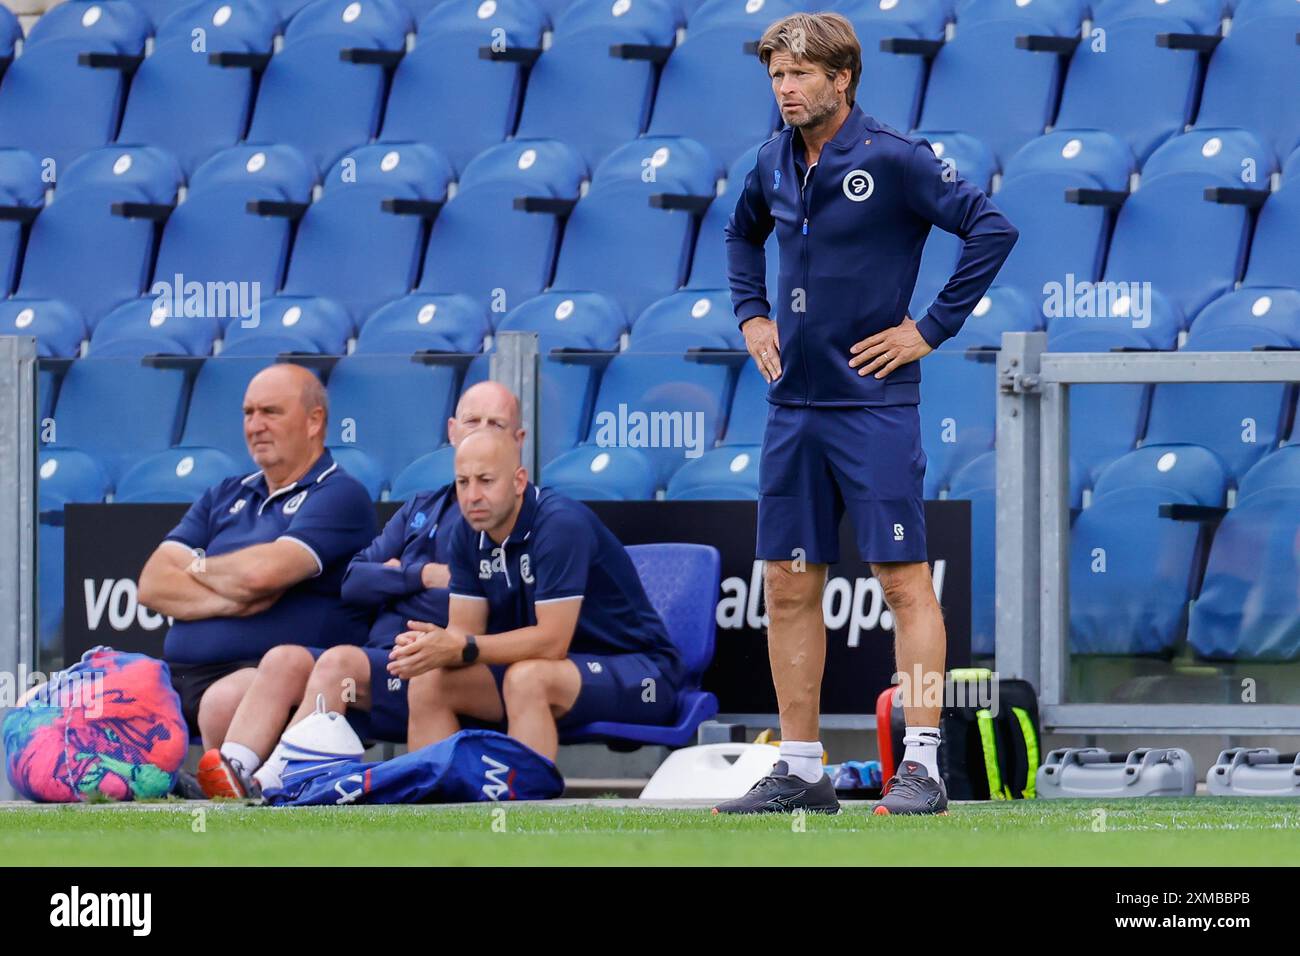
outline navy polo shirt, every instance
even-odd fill
[[[326,450],[300,480],[269,494],[265,478],[260,471],[243,478],[229,477],[206,491],[165,539],[213,557],[281,539],[293,541],[313,555],[319,573],[291,587],[268,609],[250,617],[175,621],[165,639],[164,658],[171,663],[200,664],[259,659],[271,647],[282,644],[327,647],[345,643],[362,644],[366,639],[370,616],[362,609],[343,603],[339,589],[349,559],[373,538],[377,524],[373,505],[363,485],[339,468]]]
[[[603,655],[641,653],[653,658],[668,679],[680,681],[681,661],[643,587],[634,565],[621,543],[588,507],[551,490],[527,484],[522,504],[515,526],[504,543],[498,546],[485,532],[475,532],[461,516],[456,520],[451,545],[451,594],[488,601],[488,634],[537,625],[536,604],[582,597],[582,605],[569,652]]]
[[[444,588],[426,588],[420,579],[426,563],[449,564],[451,551],[451,530],[460,513],[453,485],[448,485],[436,491],[417,494],[405,503],[390,519],[380,534],[362,551],[352,558],[342,581],[342,600],[378,614],[370,628],[368,645],[380,648],[391,648],[398,633],[405,632],[407,620],[417,620],[445,626],[448,619],[448,590]],[[400,567],[384,566],[389,559],[399,559]]]

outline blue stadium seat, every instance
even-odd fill
[[[132,56],[141,54],[150,27],[145,16],[127,0],[104,0],[98,3],[67,3],[42,16],[33,27],[21,53],[7,69],[0,87],[0,145],[26,148],[43,161],[52,161],[58,174],[80,154],[110,142],[116,132],[126,88],[125,74],[115,69],[102,69],[78,65],[79,55],[89,53]]]
[[[1291,661],[1300,656],[1300,591],[1296,587],[1300,569],[1295,543],[1300,536],[1300,488],[1284,486],[1263,488],[1240,500],[1219,525],[1211,548],[1203,582],[1190,616],[1187,641],[1200,656],[1213,660],[1256,661]]]
[[[927,38],[939,39],[943,37],[947,25],[953,18],[952,0],[839,0],[827,8],[828,12],[840,13],[851,21],[861,38],[860,28],[870,23],[884,24],[892,30],[891,36],[905,36],[912,34]]]
[[[460,375],[452,366],[422,366],[399,356],[353,355],[341,359],[331,372],[328,381],[331,409],[328,445],[349,445],[370,458],[385,479],[391,479],[416,458],[443,443],[447,418],[452,414]],[[409,409],[410,414],[393,414],[393,409]]]
[[[420,22],[416,44],[396,68],[380,138],[386,142],[422,142],[438,147],[460,171],[477,154],[511,135],[523,93],[526,67],[519,62],[482,60],[478,54],[481,47],[503,49],[539,49],[548,18],[542,9],[527,0],[494,0],[482,3],[441,3]],[[430,91],[455,89],[454,96],[430,96]]]
[[[1255,134],[1247,130],[1234,128],[1198,128],[1168,139],[1150,156],[1142,168],[1143,183],[1169,172],[1195,172],[1232,182],[1237,187],[1263,188],[1277,165],[1271,152]],[[1244,179],[1247,172],[1254,174],[1254,181]]]
[[[454,468],[455,448],[450,445],[445,446],[421,456],[413,461],[393,479],[389,497],[393,500],[405,500],[417,493],[435,490],[454,481]]]
[[[1300,12],[1294,0],[1236,0],[1232,15],[1233,26],[1234,30],[1256,19],[1269,18],[1292,21],[1294,30],[1295,21],[1300,21]]]
[[[498,326],[498,331],[533,331],[539,334],[539,352],[545,354],[556,348],[577,348],[602,351],[616,350],[627,327],[626,315],[610,298],[594,293],[571,293],[547,292],[528,300],[509,312]]]
[[[373,500],[380,501],[389,485],[388,477],[383,473],[382,468],[371,456],[351,445],[331,444],[329,448],[330,453],[341,469],[359,481]]]
[[[1295,179],[1300,178],[1300,148],[1296,148],[1285,161],[1282,175],[1284,183]]]
[[[78,357],[82,341],[87,337],[85,322],[75,308],[57,300],[33,300],[11,299],[0,303],[0,333],[35,337],[39,357],[68,358]]]
[[[1070,459],[1083,471],[1083,480],[1091,486],[1109,463],[1132,450],[1142,433],[1149,401],[1150,385],[1132,384],[1075,385],[1070,387]],[[1136,330],[1088,328],[1071,328],[1058,335],[1049,337],[1049,350],[1055,352],[1106,352],[1116,348],[1146,348],[1150,345]]]
[[[249,143],[286,143],[302,150],[322,172],[330,168],[350,146],[370,141],[376,135],[383,109],[386,79],[385,68],[371,63],[342,61],[339,52],[345,49],[402,51],[412,26],[409,13],[389,0],[316,0],[293,17],[285,33],[283,48],[272,57],[262,76],[252,120],[246,138]]]
[[[609,739],[677,747],[694,744],[699,724],[717,715],[718,701],[712,693],[699,689],[704,673],[712,662],[716,629],[714,612],[720,585],[721,563],[719,551],[710,545],[666,544],[631,545],[626,548],[636,568],[643,587],[681,658],[683,674],[676,719],[671,727],[607,722],[595,722],[565,731],[564,743]]]
[[[724,290],[730,286],[727,279],[724,229],[734,210],[747,178],[756,166],[758,147],[749,149],[731,165],[727,173],[724,191],[716,196],[704,213],[696,240],[689,280],[686,287],[693,290]],[[778,255],[776,233],[775,229],[765,244],[767,273],[766,284],[770,294],[776,294],[778,283]]]
[[[1088,0],[958,0],[956,11],[959,30],[965,30],[977,24],[991,20],[1019,20],[1032,30],[1063,35],[1077,33],[1084,18],[1088,12]]]
[[[120,303],[140,295],[148,280],[154,252],[154,226],[152,222],[113,215],[111,204],[125,202],[168,205],[174,202],[181,170],[167,153],[149,148],[112,147],[86,154],[63,171],[56,199],[39,214],[32,226],[16,296],[4,303],[0,324],[8,324],[3,318],[29,306],[35,308],[41,300],[57,300],[76,310],[91,331],[102,316]]]
[[[1086,177],[1106,190],[1127,191],[1135,165],[1131,150],[1114,135],[1098,130],[1062,130],[1044,134],[1029,141],[1008,160],[1003,171],[1003,186],[1022,175],[1049,173]]]
[[[472,160],[465,169],[456,194],[440,212],[432,227],[417,291],[431,293],[463,292],[472,295],[495,318],[542,290],[551,277],[561,229],[556,216],[515,209],[516,198],[569,199],[578,197],[581,180],[586,177],[585,163],[571,146],[553,141],[513,141],[490,148]]]
[[[221,355],[226,356],[273,356],[283,353],[342,355],[347,351],[347,343],[353,331],[352,319],[343,307],[330,299],[318,297],[277,297],[261,304],[257,317],[246,319],[234,318],[226,324]]]
[[[626,59],[610,55],[611,46],[621,44],[672,48],[675,31],[674,14],[662,0],[634,0],[624,5],[613,5],[607,0],[579,0],[556,28],[552,42],[531,69],[516,136],[522,139],[557,139],[576,147],[592,170],[613,149],[642,132],[649,117],[657,70],[655,63],[645,59]]]
[[[1125,141],[1141,163],[1162,141],[1182,131],[1192,117],[1199,77],[1198,54],[1190,50],[1160,50],[1153,43],[1157,33],[1195,33],[1193,24],[1151,16],[1121,20],[1106,26],[1104,48],[1086,37],[1078,46],[1071,59],[1055,124],[1055,130],[1092,129],[1108,131]],[[1134,89],[1141,89],[1142,96],[1131,95]]]
[[[1055,105],[1061,69],[1057,58],[1015,48],[1015,36],[1026,34],[1027,24],[1023,19],[988,20],[958,31],[955,37],[944,45],[934,60],[918,125],[925,130],[954,130],[972,133],[988,144],[1001,164],[1006,162],[1015,151],[1031,139],[1042,134]]]
[[[1055,342],[1074,332],[1085,331],[1097,335],[1088,351],[1108,351],[1119,348],[1126,349],[1162,350],[1175,348],[1185,322],[1183,311],[1168,300],[1158,289],[1152,288],[1148,298],[1143,287],[1118,285],[1111,287],[1104,284],[1086,287],[1087,295],[1082,294],[1080,285],[1076,284],[1072,295],[1068,284],[1060,289],[1059,305],[1053,289],[1052,301],[1045,303],[1050,348],[1056,349]]]
[[[765,141],[780,124],[769,81],[765,79],[763,66],[757,57],[744,51],[744,45],[758,39],[769,20],[748,24],[725,24],[703,29],[692,28],[685,40],[675,48],[662,71],[647,136],[686,136],[706,145],[719,165],[727,166],[755,143]],[[705,88],[712,92],[706,99],[699,94]]]
[[[479,352],[491,330],[486,311],[471,297],[461,294],[435,295],[413,294],[381,307],[364,323],[356,342],[355,353],[412,353],[420,351]]]
[[[1199,549],[1200,528],[1195,524],[1158,516],[1161,504],[1221,505],[1224,485],[1222,466],[1212,455],[1194,446],[1161,449],[1143,448],[1113,463],[1099,480],[1092,504],[1079,515],[1072,528],[1069,559],[1071,651],[1091,655],[1164,655],[1171,651],[1183,635]]]
[[[998,160],[987,145],[975,136],[959,132],[917,130],[911,135],[926,139],[937,157],[946,166],[951,167],[956,174],[988,193],[992,191],[992,178],[999,168]]]
[[[1129,18],[1163,21],[1172,24],[1163,28],[1162,32],[1193,32],[1207,34],[1218,32],[1226,9],[1224,0],[1093,0],[1093,21],[1109,30]]]
[[[752,39],[757,39],[769,24],[801,9],[783,0],[704,0],[688,15],[687,28],[694,33],[721,26],[741,26],[752,31]]]
[[[622,482],[624,460],[644,458],[650,466],[651,489],[665,488],[673,473],[688,460],[699,456],[714,446],[725,409],[730,372],[726,366],[697,362],[684,355],[627,353],[614,357],[602,376],[585,445],[550,462],[543,472],[548,485],[581,480],[604,485],[606,473],[591,471],[599,453],[608,453],[608,480]],[[638,497],[648,497],[642,485]]]
[[[113,310],[98,323],[90,341],[88,354],[97,358],[109,357],[138,358],[148,355],[184,355],[201,356],[211,354],[214,341],[221,335],[221,323],[205,315],[173,315],[174,308],[169,305],[170,296],[160,300],[145,298],[130,301]]]
[[[996,423],[996,364],[985,356],[959,352],[937,352],[927,360],[921,394],[920,413],[922,444],[928,460],[925,477],[925,494],[927,498],[937,497],[940,490],[948,487],[955,474],[969,461],[993,448]]]
[[[1268,91],[1300,89],[1300,57],[1296,56],[1296,17],[1264,16],[1239,23],[1234,20],[1232,32],[1216,48],[1210,60],[1196,122],[1197,127],[1237,127],[1247,129],[1259,135],[1270,151],[1269,162],[1275,162],[1295,148],[1300,139],[1300,97],[1270,95]]]
[[[54,450],[77,449],[95,457],[114,486],[131,463],[147,453],[163,450],[172,444],[185,409],[186,377],[182,370],[145,367],[132,360],[84,358],[73,363],[63,378],[55,410],[55,439],[46,446]]]
[[[1300,258],[1295,253],[1296,236],[1300,234],[1300,179],[1291,179],[1269,196],[1258,216],[1243,285],[1251,287],[1283,286],[1300,289]]]
[[[113,500],[118,503],[173,502],[194,502],[209,488],[227,477],[248,473],[247,462],[237,462],[223,452],[208,448],[172,448],[149,456],[135,463],[123,476],[119,482]]]
[[[978,657],[992,656],[995,650],[996,584],[996,453],[989,452],[972,460],[954,475],[948,494],[949,499],[970,501],[972,562],[971,567],[971,653]]]
[[[1003,332],[1021,332],[1040,331],[1044,325],[1041,304],[1024,293],[1012,287],[993,287],[980,299],[958,333],[940,345],[940,349],[949,352],[957,352],[972,348],[1000,348]]]
[[[223,356],[205,361],[195,377],[183,430],[178,445],[187,448],[213,448],[223,452],[242,467],[253,469],[243,432],[242,404],[247,387],[254,375],[273,363],[271,359],[262,357],[244,358]]]
[[[656,469],[646,450],[635,448],[614,448],[585,444],[557,457],[542,467],[543,485],[578,500],[646,500],[654,498],[657,486]]]
[[[568,220],[551,287],[554,291],[591,289],[613,297],[631,317],[638,314],[652,302],[680,288],[687,271],[695,223],[693,214],[684,210],[652,207],[650,197],[662,194],[712,195],[721,170],[698,162],[700,146],[686,141],[646,138],[616,150],[594,174],[590,191],[578,202]],[[641,162],[648,158],[656,177],[650,182],[643,180]],[[628,167],[636,169],[635,175],[623,174]]]
[[[634,322],[629,339],[629,348],[647,350],[642,344],[648,337],[681,332],[690,335],[705,334],[722,338],[729,349],[745,351],[744,338],[737,325],[732,309],[729,292],[721,290],[708,291],[683,291],[672,294],[650,305]]]
[[[1239,484],[1237,492],[1237,500],[1242,501],[1258,491],[1274,488],[1287,488],[1300,489],[1300,444],[1289,444],[1265,456],[1248,471]]]
[[[445,158],[431,148],[417,143],[397,147],[379,144],[358,148],[341,158],[328,175],[322,197],[308,208],[298,228],[283,288],[277,300],[303,305],[311,298],[327,298],[347,309],[353,325],[360,325],[378,306],[408,292],[414,283],[425,226],[421,216],[387,213],[381,204],[390,199],[439,202],[445,198],[452,172]]]
[[[52,450],[47,448],[40,451],[38,465],[38,505],[41,516],[58,515],[66,503],[92,503],[102,501],[112,488],[109,477],[96,458],[85,452],[73,450]]]
[[[1283,383],[1163,383],[1155,386],[1146,433],[1147,443],[1192,442],[1213,450],[1223,459],[1234,479],[1240,479],[1254,463],[1277,445],[1282,425],[1284,401],[1290,397],[1289,387]],[[1248,351],[1259,344],[1286,347],[1285,339],[1264,329],[1232,326],[1189,335],[1183,351]]]
[[[243,70],[220,69],[209,62],[208,53],[270,53],[279,17],[257,5],[226,0],[202,0],[179,10],[165,20],[156,36],[154,49],[134,74],[117,141],[122,144],[147,144],[167,149],[175,155],[187,175],[215,151],[233,144],[242,137],[251,109],[254,86],[252,74]],[[195,33],[202,37],[204,50],[195,51]]]
[[[1216,299],[1193,319],[1191,328],[1198,336],[1215,328],[1238,327],[1244,330],[1259,328],[1276,334],[1286,341],[1290,347],[1300,349],[1300,290],[1289,288],[1243,288]]]
[[[860,0],[839,5],[830,12],[842,13],[852,23],[861,47],[862,71],[857,94],[861,106],[867,113],[888,126],[905,131],[914,127],[922,102],[926,65],[921,57],[900,56],[881,50],[881,41],[892,38],[921,39],[941,36],[943,32],[942,22],[935,30],[928,24],[909,25],[901,21],[892,21],[880,16],[880,0]],[[908,5],[896,4],[893,9],[899,9]]]
[[[44,203],[45,186],[41,177],[41,167],[35,156],[25,150],[3,149],[0,153],[0,206],[39,209]],[[15,219],[0,221],[0,296],[6,295],[13,289],[14,281],[18,274],[26,231],[23,223]]]
[[[759,493],[758,476],[761,451],[760,446],[729,445],[708,451],[700,458],[688,461],[672,476],[667,489],[666,497],[671,500],[757,500]]]

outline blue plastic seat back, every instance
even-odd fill
[[[670,639],[678,651],[683,663],[684,681],[689,687],[697,687],[713,656],[716,630],[714,612],[720,585],[721,558],[717,549],[708,545],[661,543],[628,546],[627,550],[649,599],[665,625]]]
[[[746,445],[730,445],[711,450],[699,458],[688,461],[674,473],[665,492],[668,500],[757,500],[759,493],[758,477],[761,447]]]
[[[281,296],[260,303],[256,313],[247,318],[234,318],[225,324],[222,356],[272,356],[288,352],[315,354],[342,355],[354,330],[351,316],[341,304],[329,298]]]
[[[37,496],[41,515],[61,513],[67,503],[93,503],[103,501],[111,486],[108,474],[97,459],[87,452],[74,450],[46,449],[39,451]]]
[[[1000,348],[1003,333],[1041,331],[1043,322],[1041,303],[1014,287],[994,286],[981,298],[957,334],[940,345],[946,351],[960,351],[970,348]]]
[[[1232,13],[1234,30],[1256,19],[1271,18],[1278,20],[1300,21],[1300,12],[1291,0],[1235,0],[1234,8]]]
[[[1297,24],[1294,17],[1263,16],[1234,26],[1229,36],[1216,48],[1209,65],[1197,119],[1197,127],[1240,127],[1258,133],[1277,158],[1285,156],[1300,142],[1300,97],[1267,95],[1265,91],[1300,89],[1300,60],[1295,56]]]
[[[55,448],[76,448],[93,454],[100,462],[114,485],[130,463],[145,453],[165,449],[172,444],[184,411],[187,386],[185,373],[181,370],[150,368],[128,359],[101,359],[85,358],[74,363],[65,375],[60,389],[55,415],[58,425]]]
[[[1300,289],[1300,256],[1295,255],[1295,237],[1300,234],[1300,177],[1293,177],[1269,197],[1259,214],[1243,284],[1249,286],[1285,286]]]
[[[1239,501],[1220,524],[1213,541],[1201,591],[1192,610],[1187,641],[1200,656],[1217,660],[1254,661],[1292,661],[1300,656],[1300,594],[1295,585],[1300,576],[1300,563],[1294,543],[1300,535],[1300,488],[1278,487],[1261,490]]]
[[[299,150],[287,145],[259,146],[233,146],[218,153],[197,168],[190,178],[189,186],[191,194],[222,186],[239,185],[247,189],[250,199],[273,198],[296,202],[308,202],[319,175],[313,164]]]
[[[455,448],[450,445],[444,446],[417,458],[405,468],[393,479],[390,490],[390,500],[405,500],[420,492],[433,491],[454,481],[454,466]]]
[[[953,17],[953,5],[951,0],[840,0],[828,6],[827,11],[839,13],[849,19],[861,37],[861,28],[869,24],[880,23],[892,30],[891,36],[906,36],[911,32],[924,37],[937,39],[942,38],[946,25]]]
[[[594,171],[591,183],[592,190],[609,185],[623,185],[637,183],[646,186],[648,193],[671,192],[707,195],[715,194],[717,181],[725,172],[725,167],[719,163],[703,143],[687,137],[648,135],[623,144],[610,153]]]
[[[193,502],[212,486],[230,476],[246,474],[249,470],[220,450],[206,448],[172,448],[141,459],[127,471],[119,483],[113,500],[120,503],[171,502]]]
[[[170,295],[159,298],[147,297],[126,302],[109,313],[97,324],[89,346],[89,354],[96,357],[140,357],[153,354],[202,356],[211,354],[213,342],[222,333],[219,321],[206,315],[188,315],[183,311],[177,314]]]
[[[457,187],[461,193],[484,183],[504,181],[515,185],[519,195],[546,196],[574,198],[578,196],[581,183],[588,175],[586,164],[581,155],[569,144],[551,140],[511,141],[486,148],[463,167]]]
[[[79,354],[80,344],[87,336],[87,328],[79,310],[59,300],[37,300],[9,299],[0,302],[0,334],[36,337],[38,357],[74,358]]]
[[[926,129],[967,131],[978,136],[989,145],[1001,164],[1032,138],[1041,135],[1054,107],[1060,71],[1057,58],[1015,48],[1015,37],[1026,33],[1028,24],[1023,20],[990,20],[959,30],[934,59],[918,126]]]
[[[1142,182],[1148,183],[1169,172],[1195,172],[1226,181],[1238,188],[1266,188],[1268,178],[1277,165],[1272,153],[1256,134],[1247,130],[1230,128],[1198,128],[1168,139],[1155,150],[1142,166]]]
[[[922,432],[922,445],[928,461],[925,478],[926,497],[935,497],[940,489],[946,488],[957,471],[969,461],[993,447],[996,417],[996,363],[978,360],[966,353],[937,353],[930,358],[925,371],[919,412]]]
[[[1131,18],[1160,21],[1171,21],[1176,25],[1163,32],[1187,32],[1210,33],[1218,32],[1225,9],[1224,0],[1093,0],[1094,22],[1108,29],[1119,26],[1125,20]],[[1191,31],[1183,31],[1183,23],[1191,26]]]
[[[507,314],[497,327],[498,331],[530,331],[539,333],[539,352],[545,354],[556,348],[611,350],[618,349],[620,338],[627,328],[627,316],[613,300],[595,293],[575,292],[547,292],[525,301]]]
[[[767,23],[752,25],[721,25],[705,29],[693,29],[666,62],[658,85],[648,136],[687,136],[704,144],[720,164],[728,164],[756,142],[765,141],[779,125],[775,103],[761,63],[752,54],[744,53],[744,44],[757,39]],[[711,90],[710,96],[702,99],[700,90]]]
[[[556,356],[547,354],[544,347],[539,372],[540,409],[538,459],[543,468],[573,447],[586,436],[599,376],[592,366],[567,362]]]
[[[351,445],[330,445],[329,451],[342,470],[360,482],[372,500],[379,501],[390,483],[382,468],[369,454]]]
[[[1256,461],[1277,445],[1283,415],[1283,404],[1290,394],[1288,385],[1281,383],[1163,383],[1155,386],[1146,435],[1147,443],[1191,442],[1212,449],[1223,459],[1234,479],[1240,479]],[[1247,351],[1254,344],[1286,345],[1279,337],[1263,330],[1226,327],[1188,338],[1184,351]]]
[[[689,15],[687,25],[689,30],[698,33],[704,30],[722,26],[739,27],[750,30],[754,40],[758,38],[768,25],[801,9],[781,0],[704,0]]]
[[[317,36],[340,37],[357,46],[374,46],[386,49],[398,49],[404,44],[406,34],[412,31],[415,25],[408,9],[392,0],[316,0],[300,9],[289,23],[284,35],[286,44]]]
[[[972,460],[954,476],[949,492],[949,499],[970,501],[972,556],[971,586],[972,596],[971,619],[971,652],[977,656],[991,656],[995,651],[996,584],[996,452],[989,452]]]
[[[767,400],[768,384],[755,364],[750,360],[739,371],[722,445],[760,445],[763,439],[769,407]]]
[[[553,19],[556,37],[594,28],[602,28],[617,37],[634,30],[650,38],[647,42],[665,45],[673,43],[676,28],[684,23],[680,9],[666,0],[624,0],[612,3],[607,0],[575,0]]]
[[[1101,184],[1102,189],[1128,191],[1130,175],[1135,169],[1134,157],[1129,147],[1115,135],[1099,130],[1056,130],[1030,140],[1005,163],[1003,186],[1023,174],[1047,172],[1089,177]]]
[[[499,179],[461,190],[442,209],[432,227],[417,288],[424,293],[467,293],[484,309],[492,310],[498,316],[539,293],[550,279],[560,234],[559,220],[553,216],[514,209],[514,198],[529,194],[516,183]]]
[[[992,178],[998,169],[998,162],[990,147],[976,137],[965,133],[948,130],[917,130],[912,136],[925,139],[938,159],[955,174],[971,183],[987,193],[991,191]]]
[[[1189,444],[1147,444],[1120,457],[1105,468],[1094,485],[1094,499],[1124,488],[1137,487],[1161,490],[1180,495],[1196,504],[1208,506],[1223,506],[1228,482],[1228,473],[1222,460],[1211,449]]]
[[[414,294],[384,305],[364,322],[355,346],[356,353],[411,353],[419,351],[451,351],[476,352],[481,350],[484,338],[491,330],[486,311],[473,297],[461,294],[434,295]]]
[[[749,175],[755,169],[758,149],[755,145],[732,163],[727,172],[724,191],[715,198],[706,210],[697,235],[687,288],[701,290],[715,290],[728,288],[725,247],[725,228],[734,211]],[[778,260],[776,236],[774,229],[765,243],[768,290],[774,295],[778,285]]]
[[[655,465],[645,449],[626,447],[607,447],[585,444],[555,457],[542,468],[543,484],[567,496],[580,500],[653,500],[658,484]]]
[[[1162,142],[1181,131],[1192,118],[1199,78],[1198,53],[1188,50],[1164,50],[1153,47],[1157,33],[1195,33],[1192,24],[1165,18],[1145,17],[1121,20],[1106,27],[1104,49],[1087,39],[1080,44],[1072,57],[1055,126],[1059,129],[1104,129],[1124,139],[1141,162]],[[1131,95],[1134,89],[1141,89],[1142,96]]]
[[[110,45],[122,52],[139,52],[154,29],[149,17],[134,3],[123,0],[98,0],[98,2],[71,2],[53,7],[43,14],[30,29],[25,46],[29,49],[64,40],[79,42],[87,49],[104,49]]]
[[[371,457],[379,466],[383,475],[389,480],[419,456],[444,442],[447,418],[452,414],[459,375],[451,366],[420,366],[403,356],[352,355],[341,360],[330,373],[328,384],[331,404],[330,444],[351,444]],[[405,408],[414,411],[412,415],[394,415],[393,408]]]
[[[1237,502],[1243,501],[1254,493],[1272,488],[1285,488],[1300,489],[1300,444],[1290,444],[1268,454],[1249,470],[1238,485]]]
[[[1077,33],[1089,7],[1087,0],[957,0],[956,12],[959,29],[968,29],[974,25],[987,20],[1021,20],[1028,31],[1066,35]]]
[[[701,334],[719,337],[725,341],[728,348],[735,350],[745,350],[744,338],[737,326],[731,306],[729,293],[720,290],[702,292],[688,291],[677,292],[652,304],[637,319],[632,328],[628,347],[646,349],[640,345],[649,337],[670,333]]]
[[[1229,327],[1256,328],[1281,336],[1292,348],[1300,348],[1300,290],[1292,288],[1242,288],[1214,300],[1194,319],[1191,328],[1198,337],[1212,330]]]
[[[1161,655],[1169,653],[1183,636],[1197,552],[1198,525],[1158,516],[1161,503],[1194,503],[1166,490],[1137,486],[1124,488],[1099,497],[1076,518],[1071,533],[1069,557],[1071,653],[1093,655]]]

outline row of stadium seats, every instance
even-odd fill
[[[560,140],[575,148],[590,172],[617,146],[641,134],[695,138],[725,167],[781,124],[748,48],[769,22],[797,9],[783,0],[708,0],[690,11],[664,0],[579,0],[558,12],[530,0],[448,0],[420,18],[396,0],[317,0],[293,12],[256,0],[202,0],[154,25],[128,0],[80,1],[59,6],[37,23],[0,85],[0,145],[21,148],[61,168],[89,149],[109,143],[156,146],[172,153],[188,176],[212,153],[238,142],[294,145],[323,173],[358,142],[421,143],[437,148],[459,173],[472,157],[507,138]],[[1220,0],[1099,0],[1093,12],[1084,0],[987,0],[950,5],[949,0],[844,0],[830,7],[852,20],[865,50],[861,91],[872,113],[897,128],[966,133],[981,139],[999,167],[1046,128],[1108,131],[1141,162],[1163,141],[1193,123],[1195,129],[1246,128],[1259,139],[1261,165],[1275,164],[1300,144],[1300,101],[1262,92],[1300,88],[1299,11],[1291,0],[1239,0],[1234,10]],[[16,45],[16,23],[0,24],[0,49]],[[1079,32],[1090,11],[1098,25]]]
[[[630,329],[632,337],[689,329],[742,346],[727,300],[722,232],[754,151],[729,170],[722,189],[702,147],[683,139],[637,139],[610,154],[579,199],[580,166],[565,146],[506,143],[471,162],[450,201],[451,170],[426,147],[361,146],[335,166],[314,203],[311,172],[291,147],[234,147],[209,160],[193,175],[183,203],[175,205],[179,172],[164,152],[148,148],[95,150],[71,165],[55,201],[42,208],[27,165],[0,154],[0,182],[11,179],[12,219],[0,235],[0,265],[20,277],[15,294],[0,305],[0,329],[37,337],[43,356],[172,354],[257,354],[479,350],[495,331],[521,329],[554,332],[552,345],[612,349]],[[1082,330],[1094,332],[1089,346],[1171,348],[1192,332],[1242,325],[1261,329],[1260,346],[1300,342],[1300,263],[1293,251],[1300,224],[1300,155],[1277,177],[1244,189],[1237,174],[1254,148],[1248,133],[1186,133],[1167,142],[1148,160],[1136,191],[1126,192],[1133,171],[1099,134],[1050,133],[1018,152],[994,197],[1023,235],[987,300],[947,348],[996,345],[1003,331],[1049,330],[1055,347],[1079,351]],[[913,314],[922,315],[956,265],[961,240],[936,230],[927,244],[912,302]],[[1073,300],[1099,279],[1133,293],[1102,301],[1099,315],[1079,315]],[[1043,303],[1053,283],[1060,288],[1058,315]],[[936,140],[945,155],[968,144]]]

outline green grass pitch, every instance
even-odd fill
[[[1038,801],[955,805],[947,818],[873,817],[867,804],[850,805],[838,817],[807,816],[801,821],[787,816],[719,817],[701,809],[641,808],[626,801],[377,807],[271,808],[238,805],[167,803],[57,807],[8,806],[0,809],[0,860],[9,865],[506,865],[879,865],[884,862],[923,865],[1083,865],[1094,866],[1195,865],[1294,865],[1300,858],[1300,802],[1193,798],[1119,801]]]

